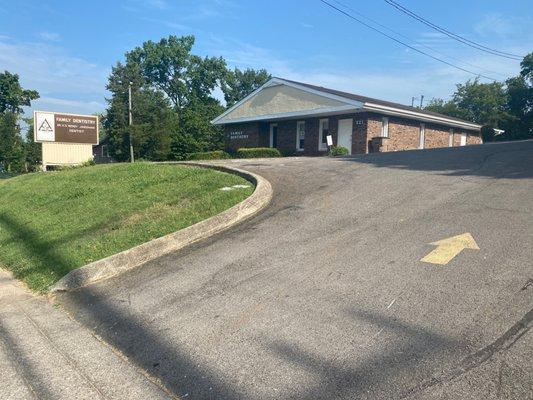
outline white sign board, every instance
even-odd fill
[[[46,141],[55,142],[55,124],[54,113],[37,112],[39,113],[35,113],[35,118],[34,122],[35,126],[35,140],[40,142],[41,141]]]
[[[327,144],[328,146],[332,146],[333,144],[332,136],[331,135],[327,135],[326,140],[327,138]]]

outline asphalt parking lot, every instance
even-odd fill
[[[231,164],[261,175],[273,183],[273,203],[260,215],[208,240],[146,264],[126,274],[57,298],[67,311],[182,398],[245,399],[309,398],[376,399],[533,399],[533,335],[529,329],[533,319],[533,141],[362,156],[345,159],[308,158],[226,161]],[[446,265],[419,261],[438,248],[431,243],[468,232],[479,248],[443,249],[454,254]]]

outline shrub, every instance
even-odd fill
[[[197,152],[188,154],[186,157],[187,160],[207,160],[226,159],[231,158],[229,154],[227,152],[220,150],[215,150],[217,151]]]
[[[281,154],[279,150],[275,148],[241,148],[236,151],[236,158],[253,158],[274,157],[281,157]]]
[[[484,143],[489,142],[491,142],[495,140],[495,132],[493,128],[490,126],[486,125],[481,128],[481,136]]]
[[[349,154],[349,150],[345,147],[341,146],[331,146],[331,148],[329,154],[331,156],[344,156]]]

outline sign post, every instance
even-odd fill
[[[331,135],[327,135],[326,137],[328,149],[331,154],[331,147],[333,144],[332,136]]]
[[[42,143],[43,153],[42,157],[43,169],[46,169],[47,165],[73,165],[80,164],[89,160],[92,158],[92,146],[98,144],[99,138],[99,123],[98,116],[48,112],[34,111],[34,140],[38,143]]]

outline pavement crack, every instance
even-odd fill
[[[430,387],[448,382],[456,379],[471,370],[479,366],[488,360],[495,354],[509,349],[526,333],[527,333],[533,324],[533,309],[531,309],[517,322],[502,335],[489,345],[466,357],[458,365],[451,369],[440,374],[435,375],[429,379],[414,387],[400,397],[402,399],[430,388]]]

